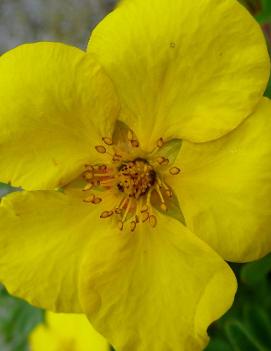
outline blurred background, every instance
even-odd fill
[[[86,47],[91,29],[114,7],[115,0],[0,0],[0,54],[24,42],[41,41],[41,40],[58,41],[77,46],[83,49]],[[271,351],[271,254],[259,261],[242,265],[231,265],[237,276],[239,283],[239,289],[232,309],[221,319],[213,324],[208,330],[212,340],[205,351]],[[0,351],[29,351],[28,337],[34,327],[44,320],[44,312],[35,308],[20,300],[8,295],[4,288],[0,286]],[[246,6],[262,27],[270,50],[271,47],[271,0],[239,0]],[[0,183],[0,197],[13,190],[9,186]],[[270,83],[265,94],[271,98],[271,85]]]

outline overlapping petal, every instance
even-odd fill
[[[85,315],[73,314],[67,314],[47,312],[46,315],[46,324],[42,324],[37,326],[30,336],[30,343],[31,351],[76,351],[109,351],[109,346],[105,339],[95,331],[87,319]]]
[[[127,0],[121,2],[117,9],[104,19],[93,32],[89,44],[88,51],[95,54],[112,79],[122,102],[122,120],[135,130],[145,148],[150,149],[159,137],[170,138],[177,137],[197,142],[207,141],[220,137],[234,128],[251,113],[263,94],[269,75],[269,59],[264,38],[259,26],[246,9],[235,0],[198,0],[192,3],[191,0]]]
[[[179,202],[189,228],[201,238],[208,243],[226,260],[242,262],[256,259],[271,251],[271,239],[270,235],[271,219],[271,145],[270,141],[271,129],[271,101],[264,97],[255,113],[246,120],[235,130],[217,141],[200,144],[195,144],[184,142],[176,163],[183,172],[171,183],[179,198]]]
[[[110,80],[91,56],[76,48],[61,44],[44,42],[19,46],[3,55],[0,60],[0,181],[28,189],[50,189],[58,187],[66,183],[74,177],[85,162],[95,160],[94,145],[99,143],[102,136],[110,135],[118,112],[118,103]]]
[[[102,211],[99,205],[86,204],[77,197],[54,191],[48,192],[38,191],[36,192],[25,192],[13,193],[2,199],[0,210],[0,281],[6,286],[10,293],[23,298],[36,306],[60,312],[80,312],[81,308],[78,298],[78,279],[81,262],[90,239],[95,235],[95,231],[104,230],[99,215]]]
[[[90,245],[81,270],[80,294],[83,308],[96,329],[100,332],[120,351],[165,351],[182,350],[191,351],[202,350],[208,339],[206,330],[210,323],[221,316],[231,306],[236,288],[235,278],[227,264],[211,249],[177,221],[158,214],[158,223],[156,228],[152,228],[146,224],[138,227],[137,231],[133,234],[129,232],[120,232],[115,227],[94,237]]]

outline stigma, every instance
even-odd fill
[[[82,175],[85,182],[83,190],[86,194],[83,201],[90,204],[99,205],[102,201],[104,191],[110,191],[116,199],[116,203],[114,207],[101,212],[100,219],[103,220],[110,218],[115,218],[117,226],[121,231],[128,225],[130,230],[133,233],[140,224],[148,224],[152,227],[157,227],[157,218],[155,214],[156,210],[166,213],[170,204],[173,194],[172,190],[165,180],[165,175],[170,176],[177,176],[181,170],[177,167],[170,167],[170,163],[168,159],[160,155],[155,158],[155,152],[164,147],[164,141],[162,137],[157,140],[153,150],[150,154],[144,154],[140,149],[140,144],[132,130],[128,130],[125,141],[120,143],[116,143],[109,137],[103,137],[101,145],[96,145],[95,149],[98,153],[107,155],[106,163],[94,165],[90,164],[85,165],[85,169]]]

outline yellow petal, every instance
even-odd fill
[[[66,314],[47,312],[46,315],[46,325],[44,324],[38,325],[34,330],[30,336],[30,343],[31,351],[58,351],[56,350],[65,351],[109,351],[109,346],[106,340],[99,334],[95,331],[84,315],[76,314]]]
[[[269,58],[264,38],[259,26],[246,9],[235,0],[178,0],[134,0],[121,2],[118,8],[103,20],[94,31],[90,40],[88,51],[95,54],[113,81],[121,100],[123,109],[121,117],[137,134],[146,148],[152,148],[155,141],[161,137],[168,138],[178,137],[192,141],[206,141],[220,137],[234,128],[251,113],[264,92],[269,74]]]
[[[110,135],[118,112],[118,104],[110,81],[99,66],[91,56],[76,48],[56,43],[37,43],[20,46],[4,54],[0,59],[0,165],[0,181],[28,189],[50,189],[61,186],[69,181],[74,177],[85,162],[95,159],[95,145],[99,144],[102,136]]]
[[[221,316],[231,306],[236,288],[235,279],[233,273],[224,261],[204,243],[177,221],[162,215],[158,215],[157,227],[153,228],[147,224],[139,224],[135,232],[119,232],[114,228],[109,229],[93,239],[81,267],[80,292],[82,305],[92,324],[119,351],[173,351],[177,350],[196,351],[202,350],[208,341],[206,330],[210,323]]]
[[[244,122],[235,130],[226,136],[214,142],[201,144],[183,143],[177,162],[182,171],[180,175],[174,178],[172,185],[179,198],[179,202],[188,226],[191,230],[215,249],[224,259],[239,262],[254,260],[271,251],[270,229],[271,225],[271,136],[271,101],[265,97],[258,107],[257,111]]]
[[[10,293],[25,299],[34,305],[47,309],[66,312],[80,312],[81,308],[78,299],[78,274],[83,256],[88,242],[99,228],[100,221],[99,214],[104,210],[101,205],[87,204],[77,198],[55,191],[39,191],[35,192],[22,192],[10,194],[2,200],[0,208],[0,281],[6,286]]]

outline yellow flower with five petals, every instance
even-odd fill
[[[11,194],[2,200],[0,212],[0,279],[12,293],[24,298],[35,305],[61,312],[84,312],[97,330],[119,351],[172,351],[178,349],[189,351],[202,350],[208,341],[207,327],[230,307],[236,288],[234,275],[223,259],[238,262],[256,259],[270,251],[271,187],[270,100],[262,97],[269,75],[269,58],[263,36],[257,24],[244,8],[234,0],[200,0],[193,3],[189,0],[123,0],[116,9],[99,24],[92,34],[87,52],[58,43],[40,43],[23,45],[3,55],[0,60],[0,180],[22,187],[24,191]]]

